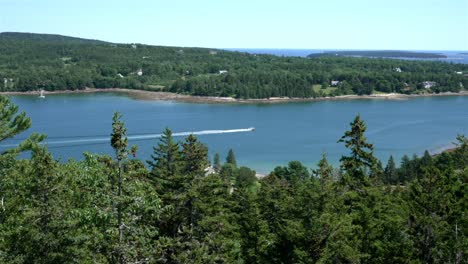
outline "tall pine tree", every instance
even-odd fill
[[[394,161],[393,156],[390,156],[384,171],[384,182],[388,184],[398,184],[399,180],[398,179],[397,169]]]
[[[374,148],[372,144],[368,143],[364,134],[367,128],[363,120],[361,120],[360,115],[357,115],[354,120],[350,124],[351,130],[345,132],[345,133],[338,142],[343,142],[348,149],[352,152],[349,156],[343,156],[340,160],[342,169],[344,173],[342,180],[342,183],[348,185],[352,188],[362,186],[367,186],[369,183],[368,176],[372,174],[378,174],[378,165],[377,160],[373,155]]]
[[[116,193],[117,209],[118,233],[118,259],[121,264],[126,263],[126,256],[124,246],[124,232],[125,226],[123,222],[123,188],[124,174],[123,162],[127,159],[128,153],[127,148],[128,144],[128,140],[126,136],[126,129],[123,122],[121,120],[122,116],[119,112],[115,112],[113,118],[111,140],[111,145],[115,152],[116,157],[117,161],[117,195]]]
[[[231,164],[235,167],[237,166],[237,163],[234,152],[232,149],[230,149],[226,158],[226,163]]]
[[[151,156],[151,160],[147,161],[150,167],[151,171],[150,175],[158,191],[162,194],[173,191],[180,188],[180,184],[177,180],[176,177],[179,173],[181,169],[181,156],[178,142],[175,142],[172,136],[172,131],[168,128],[166,128],[163,133],[157,146],[153,147],[153,153]]]

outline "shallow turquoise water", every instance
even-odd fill
[[[224,158],[229,148],[233,148],[239,164],[253,168],[262,173],[270,171],[274,166],[286,164],[289,160],[299,160],[312,167],[325,152],[332,163],[337,164],[340,157],[347,152],[342,144],[336,143],[356,114],[360,113],[368,126],[367,136],[369,141],[375,145],[377,157],[382,158],[384,165],[391,154],[398,159],[404,155],[421,154],[425,149],[434,152],[451,145],[457,134],[468,134],[468,96],[462,96],[414,98],[406,100],[350,100],[262,105],[228,104],[198,104],[136,100],[122,95],[105,93],[107,94],[49,95],[43,100],[35,96],[13,96],[12,100],[33,119],[32,128],[17,138],[23,138],[33,131],[47,133],[49,141],[73,141],[68,143],[48,145],[56,157],[65,160],[69,158],[81,159],[83,151],[102,153],[113,153],[107,142],[95,142],[86,140],[107,137],[111,132],[111,118],[114,111],[123,112],[129,135],[152,134],[160,133],[167,126],[175,132],[234,129],[256,127],[255,131],[251,132],[199,135],[200,140],[209,146],[211,156],[218,151]],[[139,157],[146,160],[152,152],[152,146],[156,144],[156,139],[145,140],[130,140],[130,144],[139,144]],[[16,143],[14,139],[3,144]]]

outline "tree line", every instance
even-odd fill
[[[296,161],[277,167],[268,176],[258,179],[253,170],[238,165],[232,149],[223,163],[218,153],[212,163],[207,159],[207,147],[192,134],[179,142],[173,139],[171,129],[166,129],[154,147],[153,156],[146,162],[138,159],[138,146],[129,146],[121,113],[113,116],[110,143],[115,152],[114,156],[85,153],[82,161],[58,162],[41,142],[45,135],[33,134],[16,148],[4,150],[0,156],[0,262],[5,263],[465,263],[468,251],[467,220],[468,138],[458,136],[458,148],[437,156],[404,157],[399,168],[391,157],[385,168],[373,154],[374,146],[365,139],[366,125],[358,115],[350,124],[350,129],[337,141],[346,146],[349,152],[343,155],[337,168],[331,166],[324,155],[313,171]],[[19,134],[31,125],[31,120],[6,98],[0,96],[0,141]],[[18,159],[17,154],[28,150],[31,154],[30,159]],[[213,170],[205,171],[210,164]]]
[[[365,95],[373,92],[422,93],[457,92],[468,88],[468,78],[464,76],[468,71],[468,65],[437,62],[370,58],[328,57],[313,58],[283,57],[201,48],[166,47],[137,44],[118,44],[41,34],[0,33],[0,91],[71,90],[89,88],[123,88],[156,90],[203,96],[228,96],[238,98],[307,97],[334,96],[352,94]],[[434,82],[433,87],[424,87],[424,82]],[[327,90],[333,81],[338,81],[337,85]]]

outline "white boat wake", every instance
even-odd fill
[[[219,134],[236,133],[240,133],[251,132],[255,130],[254,126],[249,128],[234,129],[224,130],[205,130],[199,131],[179,132],[171,134],[174,137],[179,137],[191,135],[191,134],[196,135],[208,135]],[[76,139],[68,140],[45,141],[44,144],[49,145],[60,145],[79,144],[102,143],[110,141],[110,137],[98,137],[96,138]],[[143,135],[133,135],[127,136],[128,140],[141,140],[161,138],[162,134],[145,134]],[[18,144],[7,144],[5,145],[0,145],[0,147],[16,147]]]

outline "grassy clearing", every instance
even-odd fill
[[[328,95],[330,94],[338,88],[334,87],[328,87],[324,89],[320,88],[323,86],[319,85],[313,85],[313,88],[311,88],[315,91],[314,92],[318,93],[322,92],[324,95]]]

